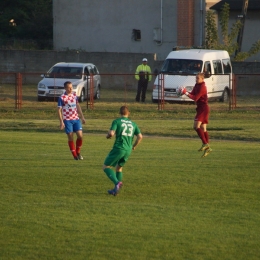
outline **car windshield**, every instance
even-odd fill
[[[197,74],[197,73],[202,71],[202,66],[203,62],[200,60],[179,59],[167,59],[163,64],[161,71],[161,73],[163,73],[168,74],[166,73],[173,74],[180,74],[184,73],[189,74]]]
[[[62,78],[77,79],[81,79],[82,77],[82,68],[80,67],[70,67],[54,66],[49,70],[45,76],[47,78]]]

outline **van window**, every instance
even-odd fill
[[[223,59],[222,62],[223,62],[224,74],[227,74],[231,73],[231,64],[230,59]]]
[[[222,65],[221,60],[214,60],[213,63],[214,70],[214,74],[223,74]]]
[[[197,73],[202,71],[202,64],[203,64],[202,60],[198,60],[180,59],[166,59],[162,66],[161,73],[167,73],[178,74],[182,73],[193,74],[197,74]]]
[[[206,72],[210,74],[212,74],[211,64],[210,61],[206,61],[204,64],[203,72],[205,73]]]

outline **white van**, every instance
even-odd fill
[[[232,88],[232,68],[229,55],[227,51],[218,50],[196,49],[189,49],[187,50],[179,50],[170,52],[163,64],[161,70],[155,80],[152,95],[152,101],[157,102],[161,100],[178,102],[179,101],[193,101],[185,95],[178,97],[176,94],[176,89],[180,86],[185,86],[188,92],[192,90],[196,83],[195,79],[197,72],[204,72],[205,76],[204,80],[207,88],[209,99],[218,99],[223,102],[229,101],[230,91]],[[164,86],[164,94],[161,93]]]
[[[42,101],[48,99],[52,100],[58,97],[64,93],[64,82],[71,81],[73,86],[73,91],[76,92],[80,102],[83,102],[86,98],[90,96],[90,73],[93,77],[93,89],[94,99],[100,99],[101,78],[99,72],[97,68],[94,64],[90,63],[74,63],[60,62],[51,67],[47,73],[43,75],[40,75],[44,78],[38,83],[38,101]]]

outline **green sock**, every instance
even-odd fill
[[[105,168],[104,171],[109,179],[116,185],[118,182],[118,180],[114,171],[110,168]]]
[[[119,182],[120,181],[121,182],[123,177],[123,173],[121,172],[116,172],[116,176]]]

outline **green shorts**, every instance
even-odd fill
[[[123,167],[127,161],[132,151],[133,150],[125,150],[117,149],[113,148],[109,153],[104,162],[104,165],[109,166],[113,166],[120,165],[118,166]]]

